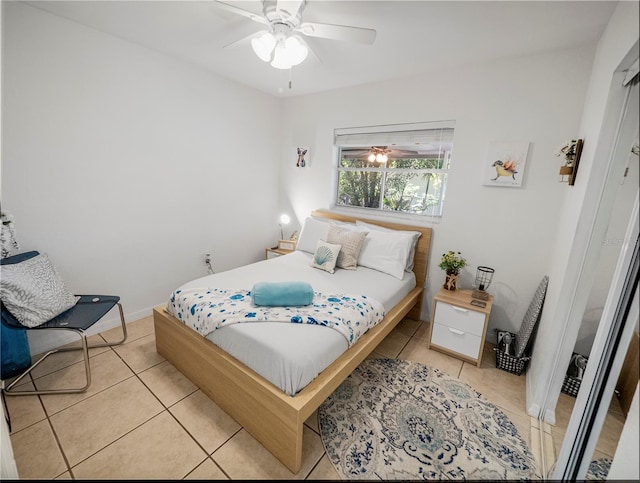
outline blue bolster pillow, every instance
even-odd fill
[[[261,282],[255,283],[251,292],[253,304],[257,306],[301,306],[313,304],[314,292],[310,284],[304,282],[288,281],[286,282]]]

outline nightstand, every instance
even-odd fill
[[[492,306],[493,297],[489,296],[488,300],[482,301],[487,304],[483,308],[472,304],[472,290],[460,290],[450,291],[442,288],[434,297],[430,327],[428,347],[480,366],[481,363],[489,317]]]
[[[288,254],[293,252],[295,250],[288,250],[277,248],[272,248],[274,247],[270,248],[266,248],[265,251],[265,258],[268,259],[279,257],[279,256]]]

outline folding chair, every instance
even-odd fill
[[[75,305],[59,315],[44,323],[35,327],[27,327],[20,323],[2,303],[2,324],[13,329],[23,329],[27,331],[58,330],[70,331],[78,335],[81,341],[81,347],[63,347],[49,351],[29,367],[2,391],[8,395],[61,394],[86,392],[91,383],[91,370],[88,350],[91,348],[116,346],[124,343],[127,337],[126,325],[122,307],[119,301],[121,297],[110,295],[79,295],[79,299]],[[59,352],[75,351],[80,349],[83,353],[86,382],[85,386],[68,388],[41,390],[37,390],[37,380],[35,390],[18,390],[14,389],[24,377],[25,377],[48,357]],[[118,306],[123,334],[122,339],[117,342],[88,345],[85,331],[104,317],[116,305]],[[1,259],[0,264],[5,265],[19,263],[39,255],[39,251],[32,251]]]

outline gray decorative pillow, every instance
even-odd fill
[[[365,238],[369,231],[354,231],[346,228],[331,224],[328,231],[327,242],[329,243],[342,245],[337,261],[336,266],[343,269],[356,270],[358,258]]]
[[[55,268],[46,254],[42,253],[34,257],[19,263],[2,265],[0,283],[0,298],[10,313],[23,325],[27,327],[36,327],[50,320],[75,305],[79,297],[75,297],[66,287],[62,278]]]
[[[335,270],[336,263],[341,246],[328,243],[322,240],[318,240],[317,245],[311,265],[316,268],[318,268],[333,274]]]

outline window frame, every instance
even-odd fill
[[[450,172],[453,148],[453,139],[455,128],[455,121],[438,121],[417,123],[334,129],[334,179],[331,208],[335,210],[361,214],[365,212],[390,218],[418,220],[437,222],[443,218],[448,178]],[[410,139],[435,139],[436,135],[440,135],[438,150],[443,159],[442,168],[390,168],[386,162],[381,166],[351,167],[342,166],[342,150],[355,148],[367,149],[373,146],[391,145],[406,146]],[[439,190],[440,195],[437,205],[430,209],[431,213],[416,213],[385,208],[384,202],[386,182],[390,174],[434,174],[440,176],[441,186]],[[369,207],[348,205],[340,203],[340,177],[342,172],[375,172],[381,174],[380,187],[380,198],[378,207]],[[443,136],[451,147],[442,153]],[[423,158],[414,159],[430,159],[426,154]]]

